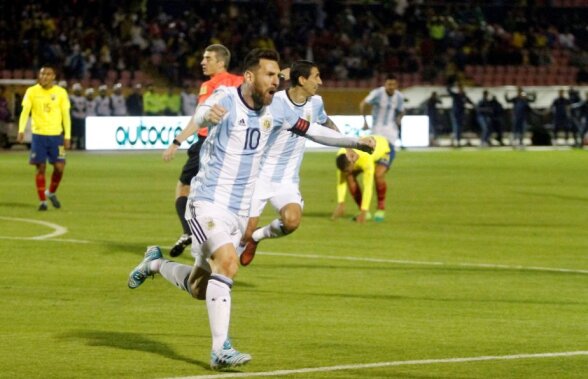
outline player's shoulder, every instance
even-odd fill
[[[291,103],[291,101],[288,96],[285,90],[280,90],[275,93],[269,107],[271,109],[281,108]]]
[[[275,91],[274,97],[272,101],[272,105],[273,103],[274,102],[285,102],[283,101],[291,102],[285,89],[284,89],[276,92]]]
[[[324,104],[324,101],[321,95],[316,94],[310,97],[311,104]]]
[[[243,76],[233,74],[229,72],[223,72],[216,75],[209,80],[209,82],[216,84],[214,85],[219,85],[236,86],[241,84],[243,80]]]
[[[60,86],[53,86],[52,88],[55,92],[61,96],[63,96],[68,97],[68,93],[66,89]]]
[[[370,98],[376,98],[382,96],[385,91],[385,89],[382,85],[381,87],[377,87],[372,89],[368,94],[367,97]]]
[[[31,86],[26,89],[25,93],[32,93],[39,92],[43,89],[41,85],[37,83],[37,84]]]
[[[214,99],[210,101],[217,102],[218,102],[226,98],[233,98],[238,97],[238,93],[236,87],[221,85],[216,87],[208,99]]]

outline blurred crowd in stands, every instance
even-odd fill
[[[409,82],[442,84],[455,79],[467,79],[467,66],[514,66],[549,67],[555,64],[574,67],[575,81],[586,82],[588,62],[588,32],[585,21],[588,15],[587,1],[544,0],[530,1],[443,1],[405,0],[372,2],[354,1],[187,1],[141,0],[97,1],[65,0],[58,4],[49,0],[22,0],[0,4],[0,70],[35,70],[43,63],[51,63],[61,67],[67,80],[97,80],[111,84],[116,80],[127,82],[143,81],[144,77],[134,78],[133,73],[148,69],[165,78],[172,85],[180,86],[186,81],[198,81],[203,79],[199,64],[203,48],[212,43],[222,43],[232,51],[234,69],[248,50],[254,47],[277,48],[285,64],[302,58],[319,62],[325,80],[367,80],[388,72],[405,73]]]
[[[401,87],[423,84],[450,86],[475,85],[572,85],[588,83],[588,0],[484,1],[399,0],[378,2],[313,0],[303,1],[251,1],[87,0],[65,0],[58,4],[50,0],[22,0],[0,4],[0,78],[35,79],[40,66],[46,62],[57,67],[72,98],[72,113],[77,106],[78,115],[190,115],[196,103],[195,89],[204,78],[200,65],[204,46],[221,42],[232,51],[231,71],[239,71],[238,62],[253,47],[275,48],[279,50],[284,66],[300,58],[319,62],[324,85],[368,88],[379,86],[387,73],[396,73]],[[432,117],[432,143],[439,134],[452,133],[455,144],[460,145],[461,130],[478,129],[483,144],[491,145],[490,135],[495,132],[497,143],[502,143],[503,114],[502,104],[508,100],[489,97],[484,104],[470,102],[451,91],[432,95],[420,110]],[[588,117],[579,97],[570,92],[566,98],[566,113],[570,116],[566,133],[574,128],[579,132]],[[448,96],[468,109],[463,112],[435,110],[440,96]],[[14,99],[14,114],[18,114],[19,99]],[[0,92],[0,117],[3,106]],[[154,92],[153,83],[160,89]]]

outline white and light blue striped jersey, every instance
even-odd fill
[[[364,101],[372,106],[372,134],[385,136],[391,144],[395,144],[396,140],[398,137],[398,126],[394,120],[399,113],[404,111],[404,95],[397,90],[390,97],[386,92],[384,86],[373,89],[364,100]]]
[[[112,110],[112,115],[115,116],[126,116],[127,114],[127,110],[126,101],[125,97],[121,94],[120,95],[114,94],[113,93],[110,97],[111,104]]]
[[[274,124],[281,130],[271,135],[262,158],[260,176],[274,183],[299,183],[299,172],[305,148],[306,138],[295,134],[288,130],[292,127],[294,122],[301,118],[312,123],[324,124],[327,120],[327,115],[324,109],[322,97],[315,95],[310,98],[303,104],[295,104],[289,97],[285,89],[276,93],[272,103],[269,108],[274,120]]]
[[[197,175],[191,180],[190,201],[207,201],[220,206],[239,216],[248,216],[251,197],[259,171],[261,157],[274,125],[268,107],[264,107],[260,110],[253,110],[246,105],[241,97],[240,88],[220,86],[201,106],[208,107],[217,104],[225,108],[228,112],[218,125],[209,128],[208,136],[202,147],[200,155],[200,169]]]

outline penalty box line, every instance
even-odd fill
[[[459,358],[436,359],[414,360],[383,362],[363,364],[342,365],[321,367],[271,371],[265,372],[239,373],[214,374],[182,377],[171,377],[165,379],[209,379],[232,378],[265,377],[326,372],[349,370],[356,370],[387,367],[418,365],[444,364],[489,361],[532,359],[537,359],[563,357],[588,356],[588,351],[572,351],[570,352],[560,352],[529,354],[522,354],[495,356],[465,357]]]

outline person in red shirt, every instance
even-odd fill
[[[193,116],[182,132],[178,134],[163,154],[163,158],[166,162],[172,159],[181,143],[198,131],[198,140],[187,150],[188,158],[182,169],[176,189],[175,207],[183,229],[183,233],[170,251],[170,257],[178,257],[191,242],[190,230],[184,216],[192,178],[199,172],[199,155],[201,147],[207,135],[207,128],[198,129]],[[227,71],[230,61],[230,51],[224,46],[220,44],[212,44],[205,49],[201,63],[204,75],[210,76],[210,79],[202,84],[199,91],[198,104],[202,104],[214,91],[218,86],[238,86],[242,84],[243,76],[231,74]]]

